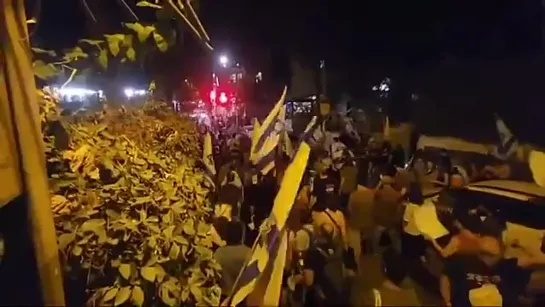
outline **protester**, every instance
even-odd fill
[[[349,289],[348,278],[344,267],[343,250],[343,244],[339,236],[335,234],[334,229],[329,225],[321,225],[323,226],[314,230],[315,239],[312,246],[307,255],[303,272],[303,276],[305,284],[310,286],[306,301],[308,306],[315,305],[340,305],[347,304],[349,299]]]
[[[379,251],[380,241],[383,234],[386,234],[395,248],[401,253],[401,243],[399,235],[399,228],[402,224],[402,218],[404,209],[403,204],[403,195],[398,191],[392,187],[394,182],[392,177],[384,176],[381,181],[374,198],[375,204],[373,207],[372,214],[376,226],[373,238],[373,242],[372,247],[375,254]]]
[[[499,238],[484,236],[479,239],[479,250],[477,254],[471,255],[453,255],[447,259],[444,273],[441,277],[441,295],[446,305],[455,307],[472,306],[518,306],[519,295],[523,292],[530,277],[530,268],[541,265],[545,265],[545,258],[544,254],[523,256],[516,258],[504,258],[505,247]]]
[[[341,180],[340,185],[340,206],[342,211],[347,215],[349,214],[348,210],[348,206],[349,200],[351,193],[357,189],[358,179],[357,181],[358,174],[358,170],[352,153],[348,150],[344,150],[343,158],[343,162],[341,167],[339,171]]]
[[[408,268],[407,264],[399,254],[390,248],[383,255],[382,260],[384,281],[378,287],[365,291],[358,296],[362,297],[355,299],[357,306],[374,306],[378,307],[387,306],[422,306],[422,303],[415,288],[415,283],[408,275]]]
[[[229,297],[240,271],[243,267],[251,252],[250,248],[243,244],[244,240],[244,226],[239,222],[233,222],[235,221],[227,223],[224,237],[226,245],[218,248],[214,253],[214,257],[220,265],[222,269],[221,280],[222,295],[225,297]]]

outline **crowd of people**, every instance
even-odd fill
[[[439,160],[439,174],[442,190],[439,198],[435,200],[439,219],[449,231],[448,235],[437,240],[411,229],[410,220],[411,209],[424,203],[422,189],[428,170],[419,158],[407,158],[402,147],[393,145],[387,140],[378,140],[360,135],[357,142],[347,135],[336,137],[329,148],[313,148],[306,172],[288,220],[289,244],[280,306],[326,305],[363,305],[382,306],[391,305],[420,306],[424,303],[410,291],[405,291],[420,274],[424,280],[422,263],[434,262],[425,256],[430,246],[438,258],[440,277],[437,291],[444,306],[517,306],[534,267],[545,264],[545,254],[509,259],[503,257],[506,242],[502,241],[502,232],[506,227],[491,214],[474,204],[458,204],[453,191],[463,188],[465,181],[452,165],[446,155]],[[214,195],[215,213],[213,236],[216,247],[215,256],[223,268],[222,277],[223,296],[228,297],[250,253],[261,224],[270,214],[275,196],[286,168],[290,162],[289,154],[279,149],[273,170],[265,175],[256,172],[249,161],[250,137],[242,134],[227,134],[219,128],[214,137],[214,156],[218,170],[215,180],[216,191]],[[355,280],[366,276],[366,268],[362,266],[361,259],[364,254],[381,255],[384,281],[381,286],[371,289],[353,291]],[[292,143],[297,144],[297,138],[291,138]]]

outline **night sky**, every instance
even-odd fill
[[[359,88],[366,87],[386,76],[406,79],[410,88],[444,104],[460,104],[460,111],[469,108],[485,113],[499,112],[515,130],[533,139],[531,131],[537,129],[526,119],[536,113],[535,108],[544,104],[545,96],[541,89],[545,78],[545,62],[542,55],[542,43],[541,22],[543,9],[540,0],[410,0],[313,1],[307,0],[200,0],[201,18],[210,35],[217,52],[226,52],[253,70],[267,71],[274,83],[283,84],[289,81],[289,57],[296,56],[311,64],[317,63],[319,59],[325,59],[331,76],[352,94]],[[80,0],[56,0],[47,2],[42,9],[42,19],[35,40],[41,44],[57,48],[71,46],[79,38],[86,36],[85,17]],[[114,0],[87,0],[108,7],[104,12],[105,18],[118,25],[124,13]],[[199,56],[205,58],[211,56],[199,51]],[[440,104],[436,109],[446,109]]]

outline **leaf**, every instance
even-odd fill
[[[193,220],[189,219],[183,225],[183,229],[184,233],[188,234],[189,235],[195,235],[196,233],[194,226],[194,224]]]
[[[164,38],[163,36],[156,32],[154,32],[153,35],[154,40],[158,49],[162,52],[166,52],[168,48],[168,43]]]
[[[140,271],[142,277],[146,280],[153,283],[154,282],[156,278],[157,272],[154,267],[142,267]]]
[[[155,30],[156,29],[152,26],[143,26],[142,24],[138,23],[126,23],[124,24],[128,29],[132,30],[137,33],[138,40],[142,43],[142,42],[146,41],[150,34],[154,32]]]
[[[126,56],[129,61],[134,62],[136,59],[136,54],[134,48],[130,47],[132,48],[127,49],[126,54]]]
[[[110,301],[115,298],[119,290],[118,288],[114,287],[107,291],[102,299],[105,303],[106,302]]]
[[[66,234],[61,234],[58,238],[58,246],[59,250],[64,250],[74,241],[76,236],[75,233],[64,233]]]
[[[107,49],[103,49],[99,51],[98,61],[99,63],[103,69],[107,69],[108,65],[108,51]]]
[[[77,61],[75,60],[86,58],[88,57],[88,54],[83,51],[80,47],[74,47],[74,48],[70,50],[64,54],[63,60],[69,63],[70,62]]]
[[[82,254],[83,250],[81,246],[75,245],[77,246],[74,246],[72,250],[72,254],[77,257],[78,257]]]
[[[124,263],[120,265],[118,269],[122,277],[127,280],[130,278],[131,272],[131,268],[130,264],[129,264]]]
[[[55,57],[56,55],[56,53],[54,51],[48,50],[37,48],[31,48],[34,53],[39,54],[46,54],[52,57]]]
[[[148,2],[149,1],[140,1],[135,4],[139,7],[148,7],[158,9],[162,9],[162,6]]]
[[[106,222],[102,219],[91,219],[86,221],[81,225],[80,229],[81,231],[86,232],[88,231],[93,232],[97,229],[104,226]]]
[[[139,197],[134,200],[132,204],[135,205],[137,205],[151,202],[152,200],[151,196],[146,196],[144,197]]]
[[[190,285],[190,289],[191,293],[194,297],[197,302],[201,301],[202,299],[203,294],[202,293],[201,286],[199,285]]]
[[[118,55],[120,51],[120,46],[124,41],[125,39],[125,35],[121,34],[117,34],[109,35],[105,34],[106,41],[107,41],[110,52],[114,57]]]
[[[142,306],[144,304],[145,296],[144,292],[140,286],[134,286],[132,290],[131,300],[134,305],[138,307]]]
[[[32,63],[32,66],[34,74],[39,78],[45,80],[57,75],[60,72],[51,64],[47,64],[41,60],[37,60]]]
[[[169,258],[172,260],[177,260],[180,254],[180,248],[176,243],[172,243],[169,253]]]
[[[94,46],[98,47],[101,44],[105,42],[102,40],[98,40],[84,39],[80,39],[79,42],[88,44]]]
[[[175,229],[175,226],[171,225],[172,226],[169,226],[163,230],[163,234],[166,238],[167,240],[171,240],[173,236],[173,233]]]
[[[131,296],[131,287],[129,286],[127,286],[120,289],[115,297],[115,299],[114,306],[118,306],[126,302]]]

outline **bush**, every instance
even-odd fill
[[[88,305],[178,306],[183,305],[219,305],[220,290],[218,283],[220,266],[213,259],[211,239],[209,235],[211,206],[208,201],[207,181],[204,174],[198,167],[200,152],[199,139],[193,122],[172,112],[164,105],[147,105],[137,110],[104,111],[88,116],[59,121],[59,112],[54,99],[41,94],[41,111],[52,203],[61,259],[65,265],[65,287],[68,305],[82,306],[86,300]]]

